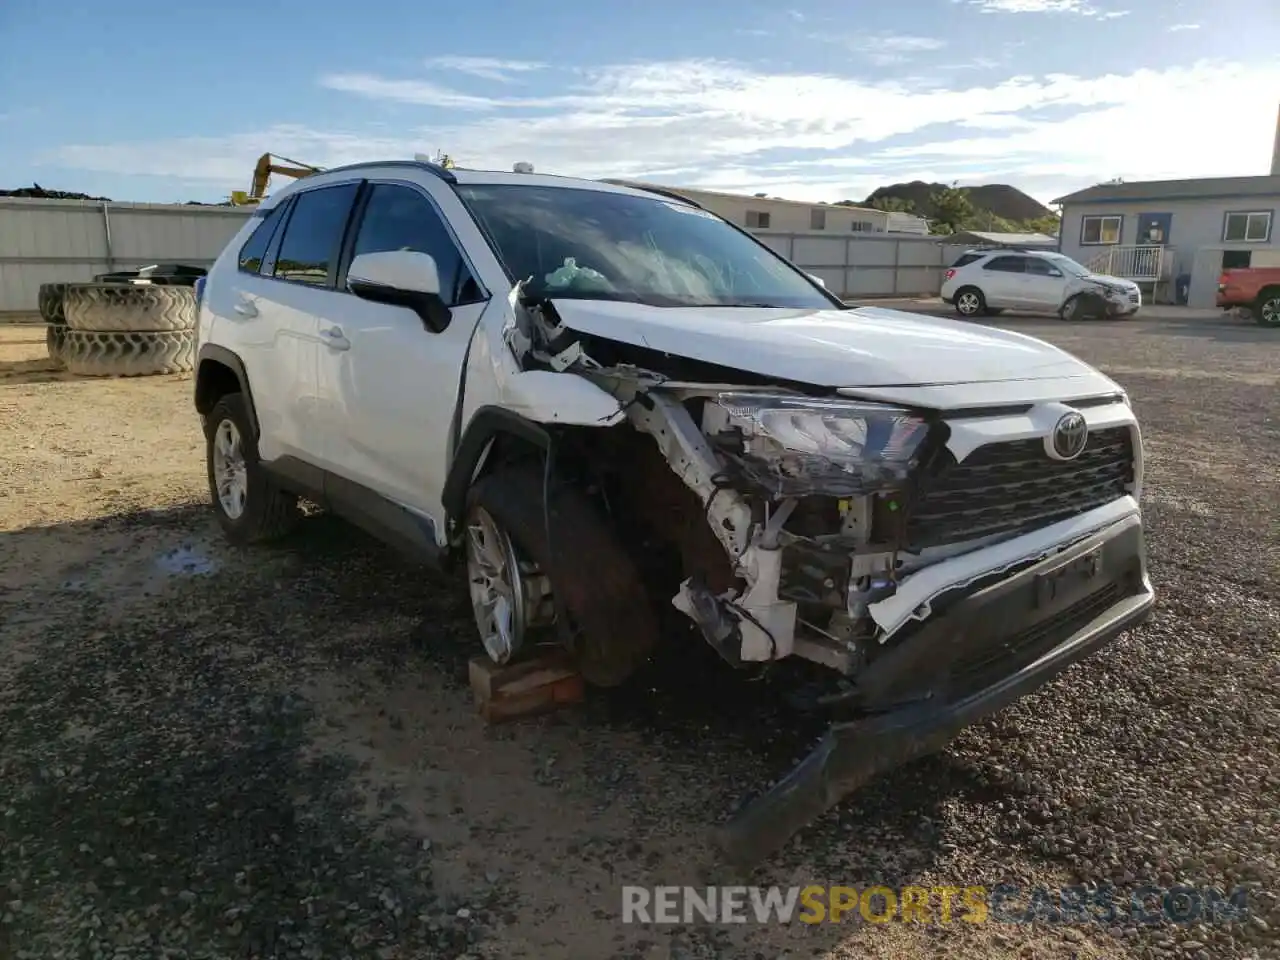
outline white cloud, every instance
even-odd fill
[[[1173,32],[1192,31],[1200,29],[1201,25],[1197,23],[1180,23],[1171,25],[1167,28],[1169,32]]]
[[[811,39],[837,44],[844,47],[864,60],[875,65],[888,65],[906,62],[915,55],[937,51],[947,47],[946,40],[923,36],[880,33],[847,36],[827,34],[812,34]]]
[[[473,110],[490,110],[501,103],[489,97],[467,94],[426,81],[393,80],[362,73],[324,75],[320,81],[322,86],[338,91],[362,95],[372,99],[386,100],[434,106],[444,109]]]
[[[437,56],[423,62],[428,68],[463,73],[480,78],[503,82],[510,82],[513,74],[519,74],[544,69],[546,65],[538,62],[517,60],[507,60],[487,57],[467,56]]]
[[[1059,13],[1106,20],[1126,16],[1130,12],[1126,10],[1105,11],[1084,0],[951,0],[955,3],[964,3],[978,9],[983,13],[1005,13],[1009,14],[1032,13]]]
[[[953,89],[807,73],[776,74],[712,60],[619,65],[569,75],[553,94],[541,97],[483,97],[424,81],[351,74],[325,77],[326,86],[362,97],[451,109],[429,125],[384,131],[288,126],[243,131],[232,136],[60,147],[48,159],[65,166],[108,173],[165,175],[224,189],[244,186],[254,159],[264,148],[322,166],[444,150],[464,165],[508,170],[514,161],[531,160],[539,170],[591,177],[637,177],[678,184],[815,199],[861,198],[883,183],[915,179],[1010,182],[1044,198],[1120,174],[1127,179],[1264,173],[1271,150],[1280,63],[1196,65],[1102,76],[1020,76]],[[1221,127],[1235,131],[1230,150],[1203,131]]]

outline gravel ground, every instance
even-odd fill
[[[205,503],[202,450],[187,377],[88,382],[49,372],[32,330],[0,330],[0,959],[15,957],[812,957],[1280,957],[1280,768],[1277,764],[1280,614],[1280,343],[1271,332],[1231,320],[1077,325],[1019,319],[1003,324],[1046,337],[1100,365],[1129,388],[1143,420],[1149,460],[1145,505],[1159,606],[1151,622],[933,756],[886,776],[840,806],[749,879],[756,884],[1063,885],[1086,882],[1249,886],[1250,918],[1225,924],[936,925],[622,926],[619,886],[703,882],[705,825],[802,754],[815,730],[790,715],[765,686],[745,683],[701,654],[632,692],[602,695],[554,716],[488,730],[475,718],[464,667],[476,650],[460,585],[411,566],[341,523],[315,516],[288,545],[239,553],[220,543]]]

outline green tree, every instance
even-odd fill
[[[945,187],[932,193],[930,197],[930,205],[933,211],[931,231],[938,234],[949,234],[971,228],[982,229],[982,227],[974,227],[974,222],[978,217],[977,212],[965,191],[952,187]]]
[[[864,205],[871,208],[887,212],[897,212],[911,214],[916,214],[914,203],[908,199],[885,195],[874,199]]]
[[[1049,215],[1047,216],[1026,221],[1021,225],[1024,230],[1053,236],[1057,235],[1060,229],[1060,219],[1055,215]]]

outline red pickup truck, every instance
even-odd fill
[[[1248,309],[1259,325],[1270,327],[1280,326],[1280,267],[1272,268],[1243,268],[1224,270],[1219,279],[1216,301],[1218,307],[1226,309]]]

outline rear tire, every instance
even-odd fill
[[[1264,327],[1275,327],[1280,326],[1280,289],[1267,289],[1259,297],[1253,308],[1253,316],[1257,324]]]
[[[63,355],[66,335],[66,326],[59,324],[48,324],[46,328],[46,344],[48,355],[54,365],[60,367],[64,365]]]
[[[47,323],[53,325],[66,324],[63,308],[63,302],[68,283],[47,283],[40,286],[38,292],[38,305],[42,319]]]
[[[242,546],[278,539],[292,531],[301,518],[297,496],[282,490],[261,464],[251,423],[243,397],[238,393],[229,393],[220,398],[205,419],[207,474],[212,503],[220,526],[229,541]]]
[[[190,330],[195,327],[196,317],[194,288],[144,284],[72,284],[65,292],[64,309],[67,325],[73,330],[107,332],[161,332]]]
[[[82,376],[110,377],[121,376],[143,376],[189,372],[194,366],[194,339],[191,331],[161,331],[126,333],[95,332],[71,329],[59,325],[48,329],[61,332],[62,339],[59,349],[59,358],[71,373]]]
[[[551,480],[551,488],[544,512],[544,476],[541,464],[533,463],[507,467],[480,479],[468,493],[468,551],[470,546],[471,521],[482,512],[492,519],[514,546],[518,557],[531,562],[550,582],[556,609],[554,637],[570,654],[582,677],[593,686],[610,687],[623,683],[648,659],[658,636],[657,620],[636,565],[595,505],[583,492]],[[477,609],[477,630],[485,631]]]
[[[955,307],[957,312],[966,319],[971,319],[985,314],[988,309],[983,293],[977,287],[965,287],[957,291],[955,298]]]

